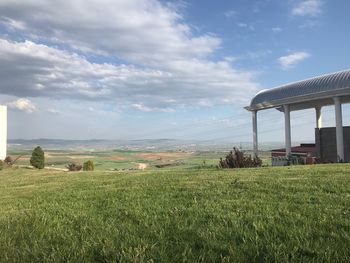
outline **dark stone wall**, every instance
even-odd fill
[[[327,162],[337,162],[336,136],[336,127],[326,127],[328,128],[315,129],[315,139],[316,145],[317,155],[322,161]],[[345,162],[350,162],[350,127],[343,127],[344,141],[344,156]]]

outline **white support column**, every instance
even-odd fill
[[[4,160],[6,158],[7,152],[7,106],[0,106],[0,160]]]
[[[342,107],[340,97],[335,97],[333,98],[335,105],[335,109],[336,129],[336,138],[337,152],[337,156],[338,162],[344,161],[344,150],[343,133],[342,114]]]
[[[257,156],[258,156],[258,142],[257,125],[257,111],[252,111],[252,116],[253,132],[253,147],[254,155]]]
[[[315,108],[316,112],[316,128],[320,129],[321,127],[322,129],[322,118],[321,107],[317,107]]]
[[[291,153],[291,133],[290,116],[290,107],[291,106],[287,105],[282,106],[284,107],[285,126],[285,140],[286,156],[289,156]]]

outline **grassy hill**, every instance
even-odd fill
[[[0,261],[9,262],[69,261],[74,262],[263,262],[350,262],[350,165],[319,165],[311,166],[231,170],[193,170],[134,172],[123,173],[109,172],[88,172],[74,173],[47,171],[35,171],[23,169],[7,169],[0,172]]]

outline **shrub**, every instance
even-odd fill
[[[235,147],[234,146],[233,151],[232,151],[226,156],[224,160],[220,157],[219,167],[222,168],[243,168],[254,167],[258,167],[262,165],[262,162],[260,158],[256,156],[252,159],[251,155],[245,156],[243,155],[245,154]]]
[[[3,168],[3,165],[4,163],[1,159],[0,162],[0,170],[4,169]]]
[[[4,160],[4,163],[9,166],[12,166],[13,162],[13,160],[11,156],[7,156]]]
[[[45,166],[45,161],[44,152],[40,146],[38,146],[33,150],[32,155],[30,161],[31,165],[36,168],[41,169],[43,169]]]
[[[93,171],[94,169],[94,165],[93,161],[89,160],[85,162],[84,162],[83,166],[83,170],[86,171]]]
[[[65,167],[70,171],[80,171],[82,169],[82,165],[80,164],[74,163],[70,163]]]
[[[18,160],[23,156],[18,156],[18,157],[14,159],[10,156],[8,156],[4,159],[3,163],[7,165],[8,166],[13,166],[16,162]]]

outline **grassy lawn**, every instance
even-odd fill
[[[321,165],[237,170],[184,170],[117,173],[113,172],[87,172],[73,173],[50,171],[35,171],[23,169],[6,169],[0,172],[0,261],[7,262],[197,262],[350,262],[350,165]]]

